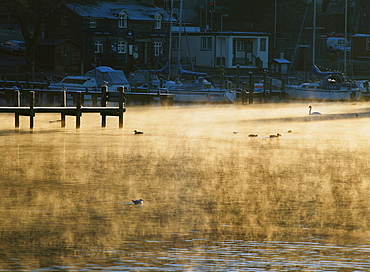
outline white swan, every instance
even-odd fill
[[[307,107],[309,108],[309,115],[319,115],[322,113],[318,112],[311,112],[312,110],[312,106]]]

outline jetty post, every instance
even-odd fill
[[[253,73],[251,70],[249,73],[249,89],[248,87],[249,95],[249,104],[252,104],[253,103],[254,89],[253,74]]]
[[[263,103],[266,103],[267,97],[267,73],[266,69],[264,69],[263,74]]]
[[[123,121],[124,105],[124,86],[121,86],[117,88],[117,89],[119,93],[119,128],[123,128]]]
[[[21,103],[21,95],[19,90],[15,90],[17,91],[14,91],[15,101],[15,107],[20,107]],[[20,124],[19,118],[19,114],[16,110],[15,112],[15,127],[18,128],[19,128]]]
[[[76,101],[76,128],[80,128],[81,120],[81,92],[79,92],[81,91],[77,92]]]
[[[108,86],[104,84],[101,88],[101,107],[106,107],[107,99],[107,94]],[[102,127],[106,127],[106,113],[105,115],[102,111],[101,116],[102,114]]]
[[[273,82],[272,78],[269,78],[268,83],[269,92],[268,99],[271,100],[272,96],[272,82]]]
[[[67,101],[66,90],[62,90],[60,95],[61,97],[61,107],[66,107],[67,105]],[[65,127],[66,125],[66,114],[63,112],[61,112],[61,127]]]
[[[29,112],[30,120],[30,129],[33,129],[34,127],[34,105],[35,97],[35,93],[34,91],[30,91],[30,95],[29,93],[30,99],[30,108]]]
[[[222,88],[226,87],[224,86],[225,82],[225,69],[223,65],[221,65],[220,68],[220,84],[221,88]]]
[[[247,84],[244,80],[244,82],[242,82],[242,88],[241,93],[242,103],[244,104],[246,100],[247,96]]]
[[[239,88],[240,82],[240,66],[241,65],[237,64],[236,73],[235,83],[237,88]]]

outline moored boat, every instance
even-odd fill
[[[100,66],[88,71],[84,76],[67,76],[63,78],[60,82],[51,83],[48,87],[48,89],[55,90],[64,90],[62,89],[77,91],[100,91],[102,85],[107,84],[109,91],[117,91],[117,87],[124,86],[126,91],[130,90],[130,84],[122,70],[116,70],[110,67],[104,66]]]
[[[173,102],[188,103],[192,103],[196,102],[201,103],[235,103],[237,98],[236,97],[236,92],[229,89],[223,88],[217,88],[210,82],[203,77],[198,77],[194,82],[190,83],[185,83],[165,82],[163,87],[168,93],[176,95]]]
[[[338,72],[321,72],[315,64],[313,68],[314,74],[321,76],[322,78],[319,82],[307,83],[303,83],[299,85],[286,85],[284,91],[290,99],[314,100],[326,100],[330,101],[349,100],[359,100],[361,95],[361,90],[355,82],[346,81],[342,74]]]
[[[235,91],[228,89],[215,87],[211,82],[202,77],[198,77],[194,82],[188,83],[178,83],[174,81],[165,81],[161,88],[148,88],[147,83],[139,87],[135,88],[135,91],[144,92],[150,92],[154,93],[163,92],[174,95],[174,102],[177,103],[235,103],[237,100],[237,95]]]

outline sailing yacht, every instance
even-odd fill
[[[196,72],[183,69],[180,61],[181,43],[181,38],[183,26],[182,9],[182,0],[180,0],[180,9],[178,37],[178,46],[177,67],[178,81],[172,81],[168,75],[168,80],[163,80],[163,84],[160,86],[149,86],[145,84],[135,89],[138,90],[152,92],[164,92],[175,95],[174,99],[174,103],[235,103],[237,100],[237,96],[236,91],[229,89],[216,87],[211,82],[206,79],[207,73]],[[162,69],[154,70],[150,70],[151,74],[162,74],[166,73],[169,75],[171,70],[170,64],[171,56],[171,49],[168,63]],[[182,76],[192,77],[197,78],[191,82],[181,82],[179,79]],[[172,24],[171,29],[170,37],[172,37]],[[172,17],[172,11],[171,13],[171,19]],[[155,81],[159,83],[159,80]],[[173,8],[173,0],[172,3]]]
[[[331,71],[325,72],[321,71],[315,64],[315,47],[316,25],[316,0],[313,0],[314,5],[313,28],[312,61],[313,64],[312,69],[313,74],[321,78],[320,82],[307,83],[303,83],[299,85],[286,85],[284,91],[288,97],[292,99],[315,100],[327,100],[331,101],[346,100],[359,100],[361,95],[361,90],[355,82],[351,82],[346,79],[345,73]],[[346,73],[346,49],[344,55],[345,62],[344,67]],[[345,12],[345,17],[347,17],[347,12]],[[347,9],[347,0],[346,2],[346,11]]]
[[[323,72],[315,65],[313,65],[313,73],[322,78],[319,82],[307,83],[303,83],[299,85],[286,85],[284,90],[288,97],[292,99],[315,100],[326,100],[330,101],[347,100],[359,100],[361,95],[361,90],[356,83],[346,81],[344,75],[338,72]]]

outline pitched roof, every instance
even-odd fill
[[[285,59],[273,59],[269,62],[275,62],[281,64],[290,64],[291,62],[289,60]]]
[[[71,42],[76,44],[79,45],[79,44],[72,40],[68,39],[40,39],[37,43],[37,45],[59,45],[67,42]]]
[[[74,12],[82,17],[98,18],[109,19],[118,19],[118,14],[125,10],[128,14],[128,19],[132,20],[149,21],[154,21],[154,15],[159,12],[163,14],[165,22],[170,20],[170,15],[166,13],[163,9],[155,6],[149,6],[137,4],[135,3],[133,4],[121,2],[98,2],[94,5],[85,5],[74,3],[66,3],[65,5]]]

